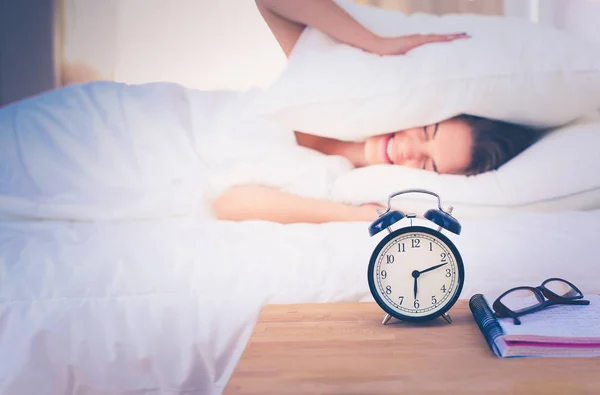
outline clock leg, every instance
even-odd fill
[[[452,320],[449,314],[445,313],[442,316],[446,321],[448,324],[452,324]]]
[[[382,322],[382,325],[386,325],[390,320],[392,318],[391,315],[387,314],[386,314]]]

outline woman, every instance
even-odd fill
[[[301,146],[329,155],[338,155],[346,158],[356,167],[380,164],[392,164],[433,171],[443,174],[459,174],[472,175],[496,169],[532,144],[539,136],[535,131],[520,126],[467,115],[462,115],[436,124],[404,130],[391,134],[372,137],[363,142],[347,142],[295,132],[297,142]],[[449,42],[469,38],[465,33],[441,35],[418,35],[388,38],[380,37],[365,28],[331,0],[256,0],[258,8],[285,54],[288,58],[305,26],[312,26],[342,42],[379,55],[401,55],[419,46],[431,43]],[[214,202],[214,210],[217,218],[228,220],[260,219],[284,223],[302,222],[317,223],[336,221],[368,221],[377,218],[373,205],[354,206],[299,196],[259,185],[246,185],[230,188]]]
[[[45,216],[88,220],[99,218],[165,216],[201,213],[225,220],[265,220],[282,223],[304,222],[317,223],[336,221],[369,221],[377,217],[373,205],[353,206],[326,200],[330,181],[352,168],[384,163],[412,167],[445,174],[475,174],[497,168],[533,142],[535,135],[524,128],[465,115],[431,125],[399,131],[389,135],[371,137],[363,142],[347,142],[287,130],[257,117],[245,106],[253,93],[193,91],[172,82],[130,85],[109,81],[63,87],[0,109],[0,196],[14,203],[1,205],[0,214]],[[343,42],[381,55],[402,54],[421,45],[465,39],[465,34],[435,35],[381,38],[368,31],[330,0],[257,0],[258,7],[285,53],[289,55],[305,26],[311,25]]]

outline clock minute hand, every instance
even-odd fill
[[[421,274],[434,270],[447,264],[447,262],[429,268],[419,272],[419,274]]]
[[[417,297],[417,293],[418,289],[417,278],[419,277],[415,277],[414,280],[414,296],[415,300]]]
[[[414,279],[414,298],[417,299],[418,285],[418,280],[417,280],[420,275],[420,272],[416,270],[414,270],[411,274]]]

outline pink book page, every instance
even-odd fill
[[[600,343],[591,343],[587,344],[577,343],[560,343],[538,342],[516,341],[507,341],[506,344],[510,347],[528,347],[551,348],[573,348],[571,349],[583,348],[587,349],[594,348],[600,349]]]

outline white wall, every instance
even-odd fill
[[[65,57],[70,61],[84,60],[96,67],[104,77],[131,83],[140,83],[154,81],[173,81],[198,89],[225,89],[244,90],[252,86],[267,86],[284,69],[286,60],[256,8],[254,0],[63,0],[65,12]],[[565,29],[600,44],[600,0],[503,0],[507,16],[521,17]]]
[[[103,76],[128,83],[137,83],[168,80],[199,89],[226,89],[243,90],[253,86],[267,86],[283,69],[287,60],[260,15],[253,0],[64,0],[67,6],[65,18],[66,32],[65,48],[68,61],[87,59],[102,72]]]
[[[63,42],[63,54],[64,60],[71,63],[84,62],[91,65],[105,78],[112,79],[114,75],[115,63],[115,53],[117,37],[116,25],[117,5],[118,0],[104,0],[100,1],[90,0],[63,0],[62,30],[64,35]]]
[[[525,18],[534,22],[559,28],[577,35],[582,38],[600,44],[600,0],[504,0],[505,15],[509,16]]]
[[[511,17],[518,17],[530,20],[535,21],[536,17],[535,18],[536,11],[532,12],[532,7],[534,10],[536,4],[529,0],[504,0],[504,15]]]
[[[596,43],[600,44],[600,0],[555,0],[555,20],[559,28],[564,29]]]

